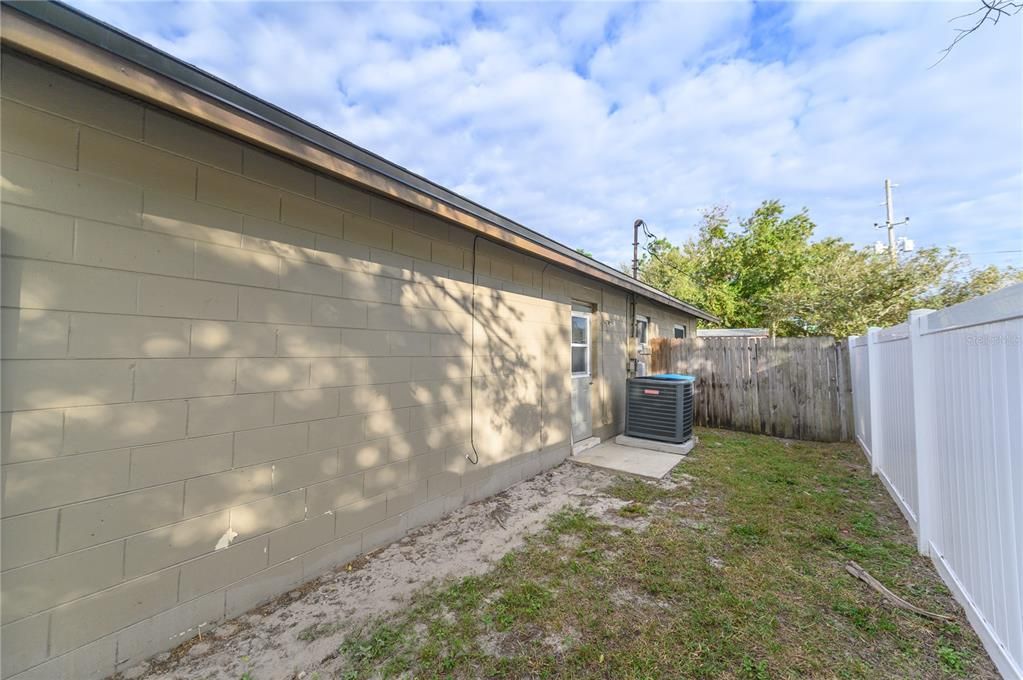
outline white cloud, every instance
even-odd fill
[[[898,182],[896,212],[914,217],[907,232],[920,244],[955,244],[974,251],[1023,249],[1023,117],[1022,20],[991,27],[963,42],[942,64],[929,69],[953,35],[947,20],[971,5],[900,3],[815,3],[769,6],[734,2],[624,5],[606,3],[550,4],[156,4],[133,5],[90,1],[80,7],[338,134],[572,246],[584,246],[612,265],[629,258],[632,219],[642,216],[659,232],[680,240],[691,233],[702,208],[724,203],[745,214],[763,199],[779,198],[794,210],[807,206],[822,235],[837,235],[865,244],[881,236],[870,225],[881,218],[881,181],[888,175]],[[976,257],[978,262],[1023,262],[1018,254]]]
[[[590,71],[594,79],[619,96],[632,96],[671,85],[682,71],[695,64],[705,64],[730,57],[742,43],[752,12],[752,4],[730,2],[717,4],[699,3],[639,5],[617,25],[609,41],[598,49],[591,62]]]

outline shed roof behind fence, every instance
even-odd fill
[[[767,328],[739,328],[733,329],[714,328],[710,329],[697,329],[697,337],[703,338],[716,337],[767,337],[769,334]]]

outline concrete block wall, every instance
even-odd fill
[[[686,326],[686,337],[696,337],[696,319],[679,311],[653,301],[640,299],[636,304],[636,314],[649,318],[648,338],[674,338],[674,325]],[[649,344],[643,348],[639,348],[639,358],[647,363],[648,371],[651,361],[651,348]]]
[[[621,421],[627,306],[625,294],[481,239],[458,227],[365,192],[21,56],[4,52],[2,63],[2,210],[2,502],[1,506],[2,678],[95,678],[122,670],[195,634],[198,626],[240,613],[468,502],[485,497],[563,460],[571,447],[568,321],[571,300],[592,301],[603,331],[596,337],[605,366],[594,407],[594,428],[611,435]],[[474,324],[472,276],[474,244],[478,247]],[[480,464],[466,462],[474,438]],[[475,396],[470,409],[470,375],[475,372]]]
[[[686,327],[686,337],[696,337],[696,318],[664,305],[647,300],[638,300],[636,306],[636,313],[650,318],[649,337],[674,338],[674,325],[681,325]]]

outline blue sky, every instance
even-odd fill
[[[763,199],[778,198],[793,210],[807,206],[821,236],[834,235],[865,245],[884,237],[872,224],[883,219],[883,178],[895,180],[896,214],[913,218],[904,233],[921,245],[953,245],[972,255],[975,264],[1023,264],[1022,250],[1023,235],[1023,15],[983,29],[930,69],[954,34],[949,19],[973,8],[973,3],[612,3],[540,4],[117,3],[75,0],[79,8],[406,167],[573,247],[583,246],[614,266],[631,257],[631,221],[642,216],[655,232],[679,241],[693,234],[702,210],[727,204],[734,215],[746,215]]]

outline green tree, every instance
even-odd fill
[[[758,207],[750,217],[739,221],[737,231],[730,231],[727,213],[723,208],[714,208],[703,215],[698,236],[678,247],[663,239],[651,242],[641,262],[641,278],[673,295],[693,302],[720,317],[733,327],[766,325],[776,331],[781,319],[769,311],[778,307],[773,298],[780,290],[800,288],[811,256],[810,238],[815,226],[805,210],[791,216],[785,216],[783,207],[779,201],[766,201]]]
[[[725,210],[718,207],[703,215],[697,236],[678,246],[662,238],[649,243],[640,264],[640,276],[646,282],[714,313],[729,327],[766,327],[775,335],[832,335],[838,337],[861,333],[870,325],[886,326],[902,322],[913,308],[948,306],[1023,279],[1019,269],[990,267],[971,271],[968,259],[952,249],[924,248],[893,263],[887,255],[880,255],[836,238],[811,241],[815,226],[805,209],[788,217],[779,201],[765,201],[747,218],[738,221],[733,230]]]
[[[839,239],[830,239],[814,244],[812,249],[814,256],[805,273],[804,285],[798,288],[782,290],[775,296],[775,314],[782,319],[783,334],[792,335],[826,334],[841,337],[862,332],[870,325],[886,326],[901,322],[911,309],[920,307],[918,299],[937,281],[947,276],[952,265],[950,259],[938,249],[924,249],[898,263],[893,263],[886,254],[877,254],[870,250],[858,249]]]
[[[953,249],[924,248],[893,263],[886,254],[877,254],[868,249],[857,249],[841,239],[828,239],[812,245],[815,256],[807,270],[804,287],[782,291],[773,299],[779,304],[775,314],[781,321],[782,335],[808,335],[825,334],[840,337],[864,333],[869,326],[889,326],[905,321],[910,310],[924,308],[940,309],[998,289],[1021,280],[1021,271],[1015,268],[1000,269],[994,266],[970,270],[969,259]]]
[[[921,296],[919,302],[925,307],[936,309],[956,304],[1015,283],[1023,283],[1023,269],[1015,267],[1000,268],[993,265],[978,269],[969,269],[969,258],[951,251],[958,260],[955,268],[963,273],[959,276],[948,277],[936,289]]]

